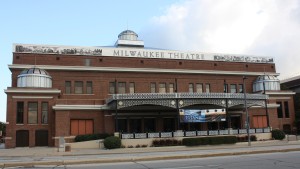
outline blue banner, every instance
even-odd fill
[[[201,122],[215,122],[226,121],[226,114],[225,109],[206,109],[202,110],[196,109],[179,109],[180,121],[182,123]]]

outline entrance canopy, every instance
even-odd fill
[[[265,100],[268,99],[268,95],[260,94],[246,94],[246,98],[243,93],[134,93],[132,94],[114,94],[110,98],[106,100],[107,105],[109,106],[111,110],[118,109],[130,109],[130,107],[140,106],[147,105],[155,105],[160,106],[177,109],[191,106],[196,105],[214,105],[220,107],[228,108],[232,107],[239,107],[239,105],[244,105],[245,98],[247,102],[247,107],[255,106],[259,106],[264,107],[265,105]]]

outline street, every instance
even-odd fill
[[[181,159],[171,160],[146,161],[114,163],[94,164],[71,165],[63,166],[37,166],[31,167],[35,169],[41,168],[42,169],[59,168],[80,169],[78,168],[93,169],[99,169],[97,168],[106,169],[116,169],[120,168],[125,169],[186,169],[205,168],[228,169],[261,169],[259,168],[268,169],[282,169],[299,168],[300,164],[300,159],[299,161],[300,154],[300,151],[295,152],[274,153],[262,154],[243,155],[235,156],[212,157],[204,158]],[[24,168],[30,168],[29,166]]]

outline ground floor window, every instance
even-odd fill
[[[70,126],[71,131],[71,135],[80,135],[89,134],[93,134],[94,123],[93,120],[84,120],[72,119],[70,123],[71,127]]]
[[[253,116],[253,128],[263,128],[267,127],[267,116],[263,115],[255,115],[257,116]]]

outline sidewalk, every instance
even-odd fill
[[[170,159],[189,158],[194,158],[218,156],[249,154],[294,151],[300,151],[300,141],[281,141],[273,140],[271,141],[262,141],[252,142],[252,145],[249,147],[247,142],[243,143],[238,143],[234,145],[203,146],[189,147],[182,146],[164,147],[131,148],[126,148],[109,150],[101,149],[72,149],[71,152],[58,152],[56,148],[41,147],[27,148],[0,149],[0,167],[28,166],[39,165],[67,165],[74,164],[97,163],[119,162],[157,160]]]

